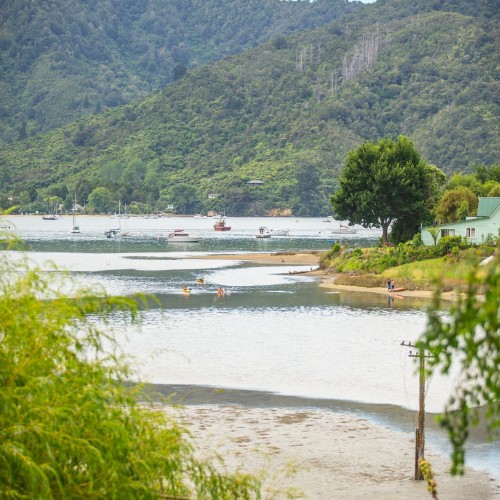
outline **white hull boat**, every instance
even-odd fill
[[[196,235],[191,235],[187,233],[181,229],[177,229],[172,232],[168,234],[166,239],[168,243],[198,243],[201,241],[201,237]]]
[[[289,230],[287,229],[270,229],[271,235],[274,236],[288,236],[289,234]]]
[[[256,238],[271,238],[271,232],[265,227],[261,226],[261,228],[260,226],[257,235],[256,233]]]
[[[345,226],[341,224],[339,228],[340,229],[331,229],[330,232],[334,234],[356,234],[357,230],[351,227],[347,226]]]

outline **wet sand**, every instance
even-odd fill
[[[214,460],[218,456],[222,457],[227,470],[255,474],[263,479],[263,498],[294,498],[337,500],[363,499],[368,496],[374,499],[394,500],[431,498],[426,489],[426,481],[414,481],[414,440],[411,434],[393,431],[383,426],[374,424],[356,415],[309,408],[259,408],[236,405],[190,405],[178,410],[167,409],[168,413],[175,411],[190,431],[200,457]],[[440,500],[494,499],[500,497],[500,485],[485,473],[469,469],[463,477],[449,476],[449,462],[445,456],[426,450],[426,457],[432,464]]]
[[[248,253],[236,254],[232,253],[224,254],[215,254],[204,256],[203,259],[220,260],[233,260],[250,261],[264,264],[283,265],[306,265],[311,266],[315,269],[318,267],[320,252],[306,252],[294,253],[290,252],[262,253]]]

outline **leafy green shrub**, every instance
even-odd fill
[[[44,273],[25,263],[9,262],[4,255],[0,260],[0,498],[26,498],[41,499],[64,498],[80,499],[97,498],[217,498],[259,498],[259,482],[248,475],[221,475],[209,464],[197,460],[185,430],[157,408],[137,404],[137,393],[127,388],[124,383],[130,376],[130,370],[119,357],[113,336],[98,325],[97,318],[104,322],[137,320],[137,305],[132,299],[97,297],[89,290],[70,289],[70,299],[58,290],[69,288],[67,278],[58,273]]]
[[[468,244],[466,240],[460,236],[444,236],[438,241],[437,245],[438,253],[441,255],[445,255],[452,252],[453,247],[457,247],[458,249],[462,249],[467,248]]]
[[[341,250],[342,247],[341,246],[339,243],[335,243],[332,247],[331,249],[332,255],[339,254]]]

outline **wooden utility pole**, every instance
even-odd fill
[[[416,353],[410,350],[409,357],[419,357],[419,403],[418,426],[416,430],[415,463],[415,480],[423,480],[424,478],[419,466],[419,460],[425,458],[424,454],[425,450],[425,359],[426,355],[423,349],[421,347]],[[402,341],[400,346],[411,347],[415,348],[416,346],[410,342],[406,343]]]

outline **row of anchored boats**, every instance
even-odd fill
[[[167,235],[166,240],[170,243],[197,243],[201,241],[201,237],[196,235],[192,235],[188,233],[182,229],[176,229]],[[268,227],[260,226],[255,238],[271,238],[271,236],[289,236],[289,230],[285,229],[275,230],[266,228]]]
[[[177,229],[167,234],[166,239],[167,243],[198,243],[202,240],[201,236],[191,234],[182,229]],[[260,226],[255,238],[262,239],[270,238],[273,236],[289,236],[289,229],[270,229],[264,226]],[[124,236],[128,236],[128,233],[121,232],[117,227],[116,229],[111,229],[105,232],[105,236],[108,238],[118,238]],[[332,233],[337,234],[354,234],[356,230],[348,228],[345,231],[344,229],[338,230],[331,230]]]

